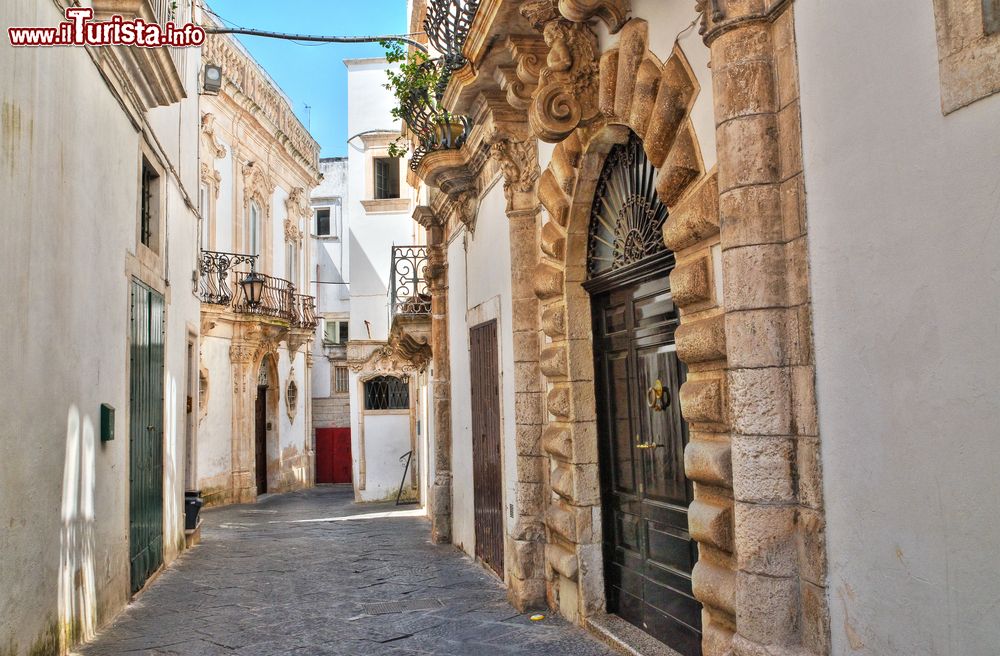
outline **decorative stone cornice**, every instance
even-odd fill
[[[630,10],[630,0],[559,0],[559,9],[562,16],[571,21],[578,22],[586,22],[596,17],[604,21],[612,33],[618,32],[627,20],[627,16]]]
[[[429,345],[425,351],[418,352],[412,359],[398,347],[388,343],[380,344],[350,344],[348,350],[348,357],[347,364],[352,372],[366,376],[405,373],[418,373],[423,371],[430,359],[430,350]]]
[[[215,131],[215,115],[209,112],[202,114],[201,123],[201,131],[204,136],[209,147],[208,149],[215,159],[223,158],[226,154],[226,148],[217,139]]]
[[[301,159],[300,163],[308,169],[312,175],[318,176],[319,145],[296,117],[289,103],[259,66],[232,38],[222,35],[209,35],[203,47],[202,62],[220,65],[225,79],[239,93],[225,92],[259,119],[264,118],[274,133],[275,138]]]

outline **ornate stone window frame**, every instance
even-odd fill
[[[979,100],[1000,92],[1000,68],[997,64],[1000,59],[1000,32],[988,33],[984,0],[934,0],[940,75],[942,111],[946,115]]]
[[[262,164],[256,161],[250,161],[242,166],[243,180],[243,216],[241,221],[235,222],[240,234],[237,240],[244,252],[249,253],[249,237],[247,233],[251,203],[256,202],[261,212],[261,217],[259,253],[260,257],[258,269],[267,272],[271,271],[272,264],[271,251],[271,234],[272,198],[275,188],[271,178],[264,169]]]

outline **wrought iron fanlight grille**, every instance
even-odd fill
[[[591,277],[623,268],[666,250],[662,235],[662,229],[669,212],[656,193],[658,172],[646,156],[641,139],[632,133],[627,143],[616,145],[610,152],[599,179],[591,212],[588,249],[588,269]]]

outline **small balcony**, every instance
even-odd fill
[[[198,295],[203,303],[227,307],[237,314],[252,315],[288,322],[290,327],[311,330],[316,328],[315,299],[309,295],[296,293],[295,287],[290,281],[268,275],[258,274],[263,281],[260,297],[255,303],[248,297],[244,281],[257,267],[257,256],[215,251],[202,251],[201,256]]]
[[[413,317],[429,317],[431,310],[431,299],[425,275],[425,270],[428,264],[428,251],[426,246],[413,245],[411,246],[394,246],[392,250],[390,280],[390,324],[396,316]]]

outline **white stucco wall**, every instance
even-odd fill
[[[511,504],[516,517],[516,469],[513,337],[511,326],[512,306],[511,278],[509,274],[510,268],[510,239],[503,184],[498,181],[482,197],[474,234],[462,232],[449,244],[449,317],[452,399],[452,470],[454,490],[469,494],[455,494],[453,500],[453,541],[470,555],[475,553],[475,529],[474,525],[472,435],[469,338],[469,328],[492,319],[497,319],[501,380],[502,464],[504,498],[503,514],[506,527],[510,525]]]
[[[834,653],[879,656],[993,656],[1000,646],[1000,569],[996,560],[1000,539],[996,502],[1000,495],[1000,410],[996,372],[1000,357],[1000,185],[1000,94],[946,116],[941,113],[934,17],[931,0],[796,2],[819,410],[830,566],[830,603]]]
[[[220,477],[228,476],[232,467],[231,429],[233,418],[233,389],[232,368],[229,357],[230,340],[217,337],[202,337],[201,364],[208,372],[208,384],[206,404],[206,410],[199,424],[200,439],[197,452],[198,460],[198,475],[201,486],[216,486],[224,484]],[[230,436],[230,439],[210,439],[210,436]]]
[[[129,375],[130,256],[136,253],[141,158],[140,138],[86,52],[80,48],[12,48],[4,37],[0,42],[0,160],[0,271],[8,309],[0,318],[0,353],[5,391],[0,400],[0,644],[5,654],[43,653],[70,626],[76,625],[85,638],[122,609],[129,597]],[[196,258],[196,218],[179,193],[182,183],[192,198],[197,198],[197,96],[189,90],[189,99],[176,106],[149,111],[149,123],[180,178],[162,175],[167,220],[168,288],[161,276],[156,283],[167,293],[164,398],[164,559],[171,562],[183,541],[185,349],[188,327],[197,331],[199,310],[189,282]],[[62,16],[53,3],[8,0],[0,4],[0,25],[55,25]],[[100,403],[109,403],[116,408],[115,441],[100,443]],[[193,90],[199,52],[189,51],[186,88]]]

